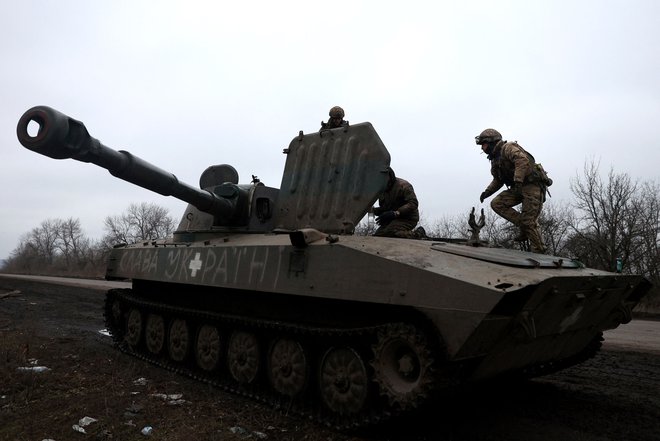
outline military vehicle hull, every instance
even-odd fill
[[[581,267],[579,263],[558,257],[422,240],[329,235],[307,230],[311,242],[295,247],[289,234],[234,235],[198,243],[163,242],[114,248],[107,273],[110,278],[131,278],[136,288],[130,294],[111,296],[108,305],[108,324],[127,352],[136,353],[177,370],[188,367],[192,375],[204,377],[234,391],[287,406],[342,428],[377,421],[388,415],[420,407],[435,394],[461,383],[512,375],[535,376],[561,369],[592,357],[600,346],[602,332],[630,320],[631,310],[648,287],[643,278],[614,274]],[[176,336],[179,328],[186,329],[185,352]],[[208,366],[199,360],[211,356]],[[204,336],[211,332],[211,347]],[[164,297],[169,308],[162,307]]]
[[[631,320],[631,310],[651,286],[644,277],[609,273],[587,268],[567,258],[485,247],[476,234],[464,244],[442,241],[353,236],[354,228],[378,199],[388,180],[390,155],[369,122],[295,137],[284,151],[287,158],[280,188],[267,187],[254,178],[249,185],[239,185],[237,171],[225,164],[209,167],[200,177],[200,189],[181,182],[174,176],[125,151],[114,151],[90,136],[82,123],[41,105],[25,112],[17,127],[18,138],[26,148],[56,159],[70,158],[98,165],[117,177],[166,196],[171,195],[189,203],[172,238],[117,245],[110,253],[106,278],[132,280],[132,289],[108,291],[105,307],[107,327],[121,350],[159,365],[337,427],[348,428],[373,423],[422,406],[435,395],[466,382],[474,382],[507,376],[536,376],[570,366],[594,355],[601,345],[602,332]],[[36,136],[27,133],[30,122],[40,126]],[[484,226],[471,218],[471,227]]]

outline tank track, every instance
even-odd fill
[[[121,351],[158,366],[212,385],[231,393],[244,396],[290,414],[341,430],[354,429],[380,423],[408,410],[420,407],[431,395],[433,386],[442,383],[431,377],[436,373],[434,359],[421,331],[406,323],[384,323],[371,326],[345,328],[315,327],[175,306],[145,299],[135,294],[129,289],[113,289],[106,295],[105,312],[106,325],[115,343]],[[223,342],[227,341],[226,335],[239,330],[259,337],[261,343],[269,340],[271,349],[277,340],[301,342],[307,352],[309,362],[305,364],[306,378],[303,392],[294,397],[283,395],[274,389],[266,366],[265,355],[258,355],[259,378],[253,382],[241,382],[232,376],[226,342],[222,351],[222,365],[205,372],[196,361],[195,337],[189,339],[187,355],[182,362],[175,362],[168,353],[168,340],[165,336],[162,350],[155,354],[148,349],[145,317],[149,314],[158,315],[171,323],[174,317],[185,319],[191,329],[198,329],[204,324],[209,324],[224,333]],[[406,374],[415,376],[412,387],[403,394],[384,386],[392,382],[391,378],[397,375],[398,360],[392,361],[393,367],[386,369],[374,360],[384,344],[392,339],[415,342],[412,351],[417,351],[423,359],[412,362],[414,366],[401,375],[407,384]],[[133,309],[142,311],[141,334],[139,342],[133,345],[128,342],[127,331],[128,312]],[[339,379],[323,383],[322,378],[342,377],[345,368],[340,364],[346,359],[346,366],[355,366],[345,374],[352,386],[347,386]],[[339,390],[336,399],[325,400],[322,390]],[[354,383],[350,382],[352,377],[358,377]],[[384,370],[389,376],[382,379]]]
[[[398,415],[415,410],[430,402],[437,393],[460,387],[470,370],[446,364],[443,348],[416,324],[408,322],[383,322],[368,326],[340,327],[318,327],[289,322],[254,318],[250,316],[189,308],[146,299],[129,289],[114,289],[107,292],[105,307],[106,326],[118,348],[125,353],[174,372],[209,384],[231,393],[247,397],[286,413],[340,430],[355,429],[381,423]],[[168,351],[167,326],[162,325],[162,349],[155,352],[149,348],[146,319],[150,315],[161,317],[163,323],[172,323],[175,318],[185,318],[190,329],[199,331],[205,324],[220,330],[218,363],[205,370],[196,356],[195,331],[188,339],[188,349],[181,361],[175,361]],[[304,354],[304,382],[296,383],[295,393],[285,394],[277,390],[267,362],[278,341],[286,342],[283,353]],[[546,375],[582,362],[595,356],[601,346],[602,334],[598,334],[588,346],[572,357],[534,365],[510,372],[502,377],[525,379]],[[258,373],[252,377],[249,369],[233,372],[230,365],[240,362],[240,356],[230,358],[229,335],[237,332],[243,336],[256,336],[259,348],[256,363]],[[141,310],[141,322],[131,330],[129,310]],[[135,328],[139,329],[139,340],[133,344],[129,343]],[[329,389],[331,393],[329,401],[323,391]]]

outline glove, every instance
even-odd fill
[[[380,216],[383,212],[383,208],[381,207],[374,207],[373,210],[374,215],[376,216]]]
[[[489,196],[485,190],[484,192],[482,192],[479,198],[481,203],[483,203],[484,200]]]
[[[376,218],[376,222],[378,225],[382,225],[387,224],[397,217],[395,212],[393,211],[387,211],[382,214]]]

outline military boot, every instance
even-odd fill
[[[530,230],[529,233],[529,241],[531,252],[541,254],[545,254],[546,248],[542,241],[540,234],[537,230]]]
[[[414,238],[419,239],[423,239],[427,238],[426,233],[424,228],[420,226],[413,230]]]

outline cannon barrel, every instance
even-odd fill
[[[117,151],[105,146],[98,140],[90,135],[83,123],[47,106],[37,106],[26,111],[20,119],[17,128],[17,135],[21,144],[28,149],[55,159],[71,158],[79,161],[92,163],[106,169],[116,177],[165,196],[172,196],[193,205],[202,211],[221,217],[232,217],[235,206],[229,201],[207,190],[197,188],[179,181],[175,175],[159,168],[126,151]],[[32,136],[27,130],[33,131],[33,127],[29,127],[32,122],[39,126],[36,135]]]

